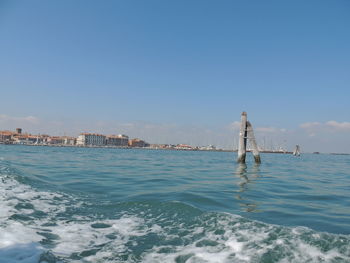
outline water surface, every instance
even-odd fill
[[[262,165],[254,165],[249,155],[246,167],[235,163],[236,153],[119,149],[46,147],[0,145],[0,262],[189,262],[350,262],[350,155],[321,155],[304,154],[300,157],[281,154],[262,154]]]

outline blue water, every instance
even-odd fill
[[[0,263],[23,262],[230,262],[350,262],[350,155],[304,154],[300,157],[281,154],[262,154],[262,165],[255,165],[248,154],[247,166],[235,164],[236,154],[228,152],[204,152],[126,149],[80,148],[0,145]]]

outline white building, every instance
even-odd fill
[[[76,138],[72,137],[65,136],[64,138],[63,136],[63,144],[68,145],[75,145],[76,143]]]
[[[98,146],[105,145],[106,143],[106,136],[104,135],[92,133],[83,133],[78,136],[76,144],[78,145],[85,146],[90,146],[88,145],[94,146]]]

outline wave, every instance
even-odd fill
[[[249,262],[350,262],[350,236],[319,232],[303,227],[287,227],[254,221],[234,214],[214,212],[205,212],[181,202],[127,202],[115,204],[91,203],[69,194],[38,189],[23,181],[19,175],[7,166],[0,166],[0,263],[26,263],[91,262]],[[99,206],[99,211],[108,210],[108,214],[91,212]]]

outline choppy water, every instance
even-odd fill
[[[263,162],[259,167],[249,162],[246,167],[235,164],[235,153],[134,150],[9,146],[1,145],[0,150],[0,263],[73,262],[275,262],[350,262],[350,156],[318,155],[304,154],[299,159],[290,155],[268,154],[262,155]]]

